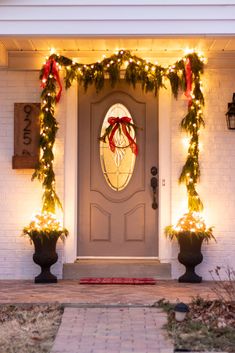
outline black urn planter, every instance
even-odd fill
[[[34,244],[35,250],[33,257],[34,262],[41,267],[41,273],[37,276],[35,278],[35,283],[57,283],[57,277],[50,272],[50,267],[57,262],[58,258],[58,254],[56,252],[56,244],[59,237],[60,236],[54,235],[50,237],[43,236],[43,237],[37,236],[39,237],[33,237],[31,238]]]
[[[193,235],[189,232],[180,232],[177,237],[180,248],[180,253],[179,251],[178,258],[179,262],[185,266],[186,270],[183,275],[179,277],[178,281],[185,283],[199,283],[202,281],[202,277],[198,276],[195,272],[195,267],[202,262],[203,258],[201,251],[201,246],[204,238],[199,236]]]

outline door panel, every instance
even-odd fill
[[[79,91],[78,103],[79,107],[79,127],[78,156],[79,160],[78,183],[78,256],[141,256],[145,257],[158,255],[158,237],[157,233],[158,211],[152,209],[152,190],[150,184],[151,175],[150,171],[152,166],[158,166],[157,101],[152,94],[144,94],[138,85],[135,90],[122,81],[117,88],[111,89],[108,81],[101,93],[97,94],[91,86],[85,94],[82,87]],[[103,174],[100,159],[100,148],[98,139],[105,115],[111,106],[116,103],[121,103],[128,109],[136,125],[142,129],[137,130],[136,136],[139,152],[137,156],[132,177],[126,187],[122,191],[117,191],[110,187]]]

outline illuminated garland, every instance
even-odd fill
[[[75,79],[82,84],[85,90],[91,85],[95,85],[97,93],[104,87],[105,77],[108,77],[112,88],[120,79],[120,75],[121,69],[125,68],[125,81],[134,87],[140,82],[145,93],[151,91],[156,95],[160,87],[164,87],[164,80],[169,79],[174,97],[177,98],[180,90],[184,92],[188,99],[188,111],[181,123],[181,128],[190,135],[190,141],[188,151],[188,155],[180,176],[179,181],[186,184],[188,195],[188,205],[189,211],[199,211],[204,208],[196,190],[196,185],[199,179],[200,174],[199,163],[199,135],[200,127],[205,125],[202,114],[202,107],[205,103],[201,89],[200,77],[203,72],[204,58],[195,53],[188,54],[173,65],[166,68],[156,65],[136,56],[134,56],[128,51],[121,50],[116,54],[104,59],[100,62],[85,65],[77,63],[66,57],[54,54],[50,56],[41,71],[40,77],[43,89],[41,96],[41,113],[40,117],[41,127],[40,144],[41,154],[39,164],[34,173],[32,179],[37,178],[42,182],[44,190],[43,197],[43,211],[55,212],[56,205],[61,206],[60,201],[56,193],[55,186],[55,176],[53,168],[53,162],[54,158],[53,149],[58,128],[58,124],[55,118],[55,105],[59,101],[61,93],[61,86],[59,74],[59,69],[63,67],[65,70],[65,75],[64,80],[66,89],[70,87]],[[57,84],[60,90],[57,93]]]
[[[197,237],[203,239],[208,242],[209,240],[213,239],[216,241],[214,236],[213,233],[213,227],[211,227],[207,228],[204,220],[199,213],[195,212],[189,212],[185,214],[180,218],[175,226],[170,225],[165,228],[165,233],[171,240],[175,238],[177,239],[183,234],[187,237]]]
[[[62,224],[56,217],[53,213],[47,212],[43,212],[40,214],[35,215],[27,227],[24,227],[23,232],[24,235],[28,235],[29,236],[31,240],[38,238],[43,242],[44,238],[47,237],[47,238],[52,237],[58,238],[60,237],[63,241],[65,237],[67,237],[68,233],[67,229],[62,226]]]

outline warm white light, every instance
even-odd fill
[[[27,226],[28,231],[34,230],[41,231],[63,231],[63,228],[62,221],[56,218],[56,217],[53,213],[49,212],[42,212],[41,214],[37,214],[34,216],[33,216],[31,221],[28,227]]]
[[[195,52],[195,50],[191,48],[185,48],[184,51],[185,56],[186,55],[191,54]]]
[[[50,55],[52,55],[56,53],[56,49],[52,47],[51,49],[50,47]]]
[[[184,147],[184,148],[188,149],[190,141],[190,137],[187,136],[187,137],[182,138],[182,143]]]

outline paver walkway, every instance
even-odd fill
[[[198,295],[206,299],[216,297],[215,293],[211,290],[214,286],[214,282],[205,282],[198,284],[179,283],[175,280],[166,280],[168,281],[159,280],[156,285],[79,285],[78,280],[61,280],[56,284],[34,284],[33,281],[13,281],[2,280],[0,283],[0,303],[49,303],[53,302],[77,304],[85,304],[89,303],[96,304],[115,304],[150,305],[162,298],[164,298],[172,302],[181,301],[186,302],[190,302],[192,298]]]
[[[166,314],[159,309],[155,308],[137,307],[95,307],[91,308],[66,308],[63,315],[62,322],[55,340],[51,353],[173,353],[173,345],[166,336],[166,332],[160,328],[166,323]]]
[[[71,307],[65,308],[61,326],[58,332],[53,349],[51,353],[172,353],[173,349],[169,342],[164,337],[165,332],[160,329],[166,319],[165,314],[160,312],[157,308],[149,307],[159,299],[164,298],[172,302],[180,301],[190,302],[192,298],[198,295],[206,299],[217,298],[213,290],[214,282],[205,282],[198,284],[179,283],[175,280],[159,280],[156,285],[80,285],[77,280],[61,280],[56,284],[35,284],[31,281],[14,281],[0,280],[0,304],[13,303],[46,303],[59,302]]]

